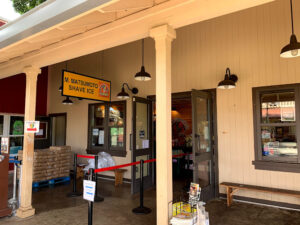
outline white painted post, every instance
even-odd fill
[[[156,146],[157,166],[156,168],[157,186],[156,190],[157,194],[157,225],[169,225],[169,220],[172,214],[172,207],[169,206],[172,202],[173,191],[172,180],[172,140],[171,117],[171,44],[173,39],[176,38],[176,31],[168,25],[161,25],[150,30],[150,36],[155,39],[156,57]]]
[[[35,210],[32,206],[32,195],[33,167],[34,145],[34,133],[24,133],[23,152],[21,186],[21,203],[16,215],[21,218],[26,218],[35,215]],[[25,109],[25,116],[24,121],[35,121],[36,105],[36,100],[37,78],[41,72],[40,68],[31,66],[26,66],[23,71],[26,75],[26,86]]]

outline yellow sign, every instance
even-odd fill
[[[65,96],[76,97],[86,99],[96,100],[103,101],[110,101],[111,99],[111,82],[100,79],[87,76],[63,70],[63,74],[62,79],[63,86],[62,95]]]

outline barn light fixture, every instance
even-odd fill
[[[294,33],[294,26],[293,13],[293,9],[292,0],[290,0],[291,17],[292,33],[291,37],[290,38],[290,43],[282,48],[280,55],[280,57],[285,58],[292,58],[300,56],[300,44],[297,40],[296,36]]]
[[[236,87],[236,83],[238,79],[239,78],[235,75],[230,73],[230,69],[228,68],[227,67],[225,77],[223,81],[219,82],[218,87],[220,89],[231,89]]]
[[[121,92],[119,93],[118,93],[117,97],[120,99],[127,99],[129,98],[129,94],[125,91],[125,86],[127,86],[128,90],[132,92],[133,94],[137,94],[138,93],[138,89],[134,87],[131,89],[127,83],[123,83],[122,86]]]
[[[144,62],[144,39],[142,39],[142,64],[141,69],[137,74],[136,72],[135,79],[135,80],[142,81],[147,81],[151,80],[151,75],[145,71]]]
[[[73,102],[69,97],[68,95],[65,100],[63,100],[62,104],[67,105],[72,105],[73,103]]]

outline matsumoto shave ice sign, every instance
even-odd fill
[[[65,96],[76,97],[86,99],[96,100],[103,101],[110,101],[111,99],[111,82],[109,81],[104,80],[92,77],[71,72],[64,70],[63,71],[62,82],[63,86],[62,95]]]

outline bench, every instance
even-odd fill
[[[123,184],[123,177],[124,173],[128,170],[124,169],[116,169],[114,170],[115,176],[115,186],[118,186],[119,184]]]
[[[300,191],[289,190],[274,188],[265,187],[252,185],[241,184],[235,183],[223,182],[219,185],[226,187],[227,199],[227,206],[230,207],[233,201],[233,194],[237,191],[241,189],[242,190],[249,190],[263,192],[268,193],[279,194],[296,197],[300,197]]]

